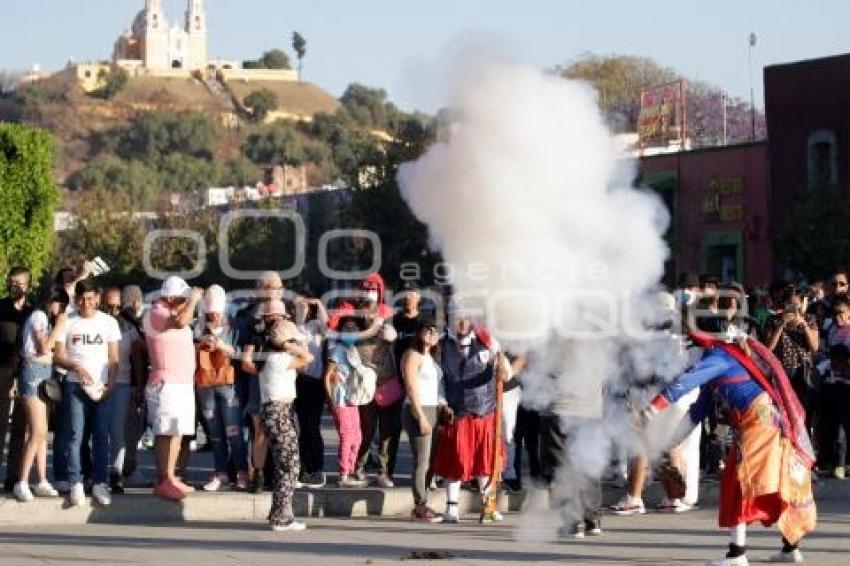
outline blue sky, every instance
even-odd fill
[[[757,105],[762,106],[761,69],[764,65],[850,52],[850,3],[846,0],[714,0],[706,3],[681,0],[526,0],[522,2],[501,0],[300,0],[206,0],[210,38],[210,56],[237,59],[253,58],[270,47],[289,47],[291,31],[299,30],[309,42],[304,77],[338,96],[351,81],[387,89],[395,102],[406,109],[432,110],[438,101],[422,92],[423,77],[428,79],[449,45],[466,36],[483,34],[496,39],[517,59],[542,68],[569,61],[586,52],[631,54],[651,57],[692,77],[717,84],[734,95],[749,98],[748,33],[755,32],[759,38],[754,54]],[[144,0],[0,0],[0,68],[25,69],[36,63],[47,69],[60,69],[68,59],[87,60],[109,58],[114,38],[129,25]],[[182,21],[186,0],[165,0],[170,21]]]

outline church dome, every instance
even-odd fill
[[[147,10],[143,8],[137,15],[134,20],[131,28],[134,36],[139,37],[143,37],[146,27],[146,22]]]

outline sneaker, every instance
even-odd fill
[[[709,562],[707,566],[749,566],[749,562],[746,555],[744,555],[734,558],[725,558]]]
[[[27,502],[32,501],[35,497],[29,487],[28,483],[24,482],[17,482],[13,487],[13,493],[16,499],[20,502]]]
[[[264,486],[265,481],[262,469],[255,469],[254,473],[249,489],[250,492],[256,494],[262,493]]]
[[[845,467],[841,466],[835,468],[834,472],[834,476],[836,479],[843,480],[845,479],[845,471],[846,473]]]
[[[125,488],[123,478],[120,473],[112,473],[110,476],[110,489],[113,494],[122,494],[125,492]]]
[[[601,525],[601,520],[597,519],[595,520],[585,520],[584,525],[585,534],[589,536],[601,536],[603,533]]]
[[[46,480],[39,483],[32,489],[32,493],[37,497],[59,497],[59,492]]]
[[[431,509],[426,505],[418,505],[411,511],[411,520],[413,521],[424,522],[433,524],[443,522],[443,517]]]
[[[154,486],[154,495],[166,500],[173,501],[180,501],[186,497],[186,493],[180,489],[177,485],[169,480],[163,480]]]
[[[57,481],[54,485],[55,489],[61,494],[68,494],[71,490],[71,486],[70,482],[66,481]]]
[[[480,524],[487,524],[495,522],[500,522],[504,521],[504,517],[498,510],[494,510],[486,513],[483,513],[480,519]]]
[[[235,486],[236,490],[240,491],[244,491],[248,490],[249,480],[247,472],[237,472],[237,474]]]
[[[785,552],[781,551],[773,555],[769,558],[769,562],[776,563],[803,563],[804,559],[802,553],[799,549],[795,549],[790,552]]]
[[[302,482],[305,487],[309,489],[318,489],[323,488],[326,484],[326,477],[324,473],[320,472],[316,472],[309,474],[307,474],[303,477]]]
[[[456,506],[449,506],[447,510],[442,519],[442,523],[449,524],[456,524],[460,522],[458,511]]]
[[[637,514],[645,514],[646,512],[645,506],[642,498],[634,498],[628,495],[626,495],[616,504],[610,507],[613,514],[621,516],[629,516]]]
[[[523,491],[522,482],[518,479],[507,479],[502,481],[502,488],[504,492],[509,494],[516,493],[520,493]]]
[[[86,499],[85,492],[83,484],[78,482],[71,485],[68,495],[68,499],[70,506],[74,507],[78,507],[82,506],[86,503]]]
[[[109,506],[111,503],[111,496],[109,488],[106,483],[98,483],[93,485],[92,492],[93,499],[101,506]]]
[[[203,491],[212,492],[218,491],[225,487],[227,483],[227,475],[215,473],[211,478],[209,482],[202,486]]]
[[[558,529],[558,536],[561,538],[566,538],[581,539],[585,538],[585,525],[583,521],[579,521],[570,526],[563,526]]]
[[[195,492],[195,488],[183,482],[181,477],[177,476],[175,479],[174,484],[182,491],[187,494]]]
[[[381,488],[391,488],[395,487],[394,482],[388,476],[384,475],[379,475],[376,480],[376,485]]]
[[[345,475],[341,475],[338,483],[339,487],[348,488],[359,488],[366,487],[367,484],[365,480],[362,480],[354,476],[347,475],[343,474]]]
[[[691,511],[694,507],[693,505],[689,504],[678,498],[672,500],[666,497],[665,497],[656,508],[658,512],[681,513]]]
[[[303,523],[296,520],[289,521],[290,522],[282,524],[272,524],[271,529],[276,532],[297,532],[306,530],[307,526]]]

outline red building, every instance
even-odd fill
[[[639,165],[639,182],[659,193],[671,211],[672,224],[667,235],[672,254],[666,270],[666,283],[673,284],[680,273],[687,272],[712,274],[724,281],[736,281],[749,285],[760,285],[770,282],[773,271],[769,226],[769,206],[767,172],[767,142],[752,143],[641,157]]]

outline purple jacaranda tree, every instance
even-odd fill
[[[750,104],[736,97],[725,97],[721,88],[699,81],[690,81],[671,68],[663,66],[648,58],[618,55],[604,56],[585,54],[567,65],[555,67],[555,72],[565,77],[585,80],[595,87],[599,95],[599,104],[612,130],[618,133],[636,131],[640,105],[639,100],[641,91],[681,79],[686,80],[687,134],[694,148],[720,145],[724,144],[723,127],[723,105],[726,104],[726,144],[749,142],[752,138],[752,118]],[[755,141],[766,138],[765,120],[762,112],[755,110]]]

